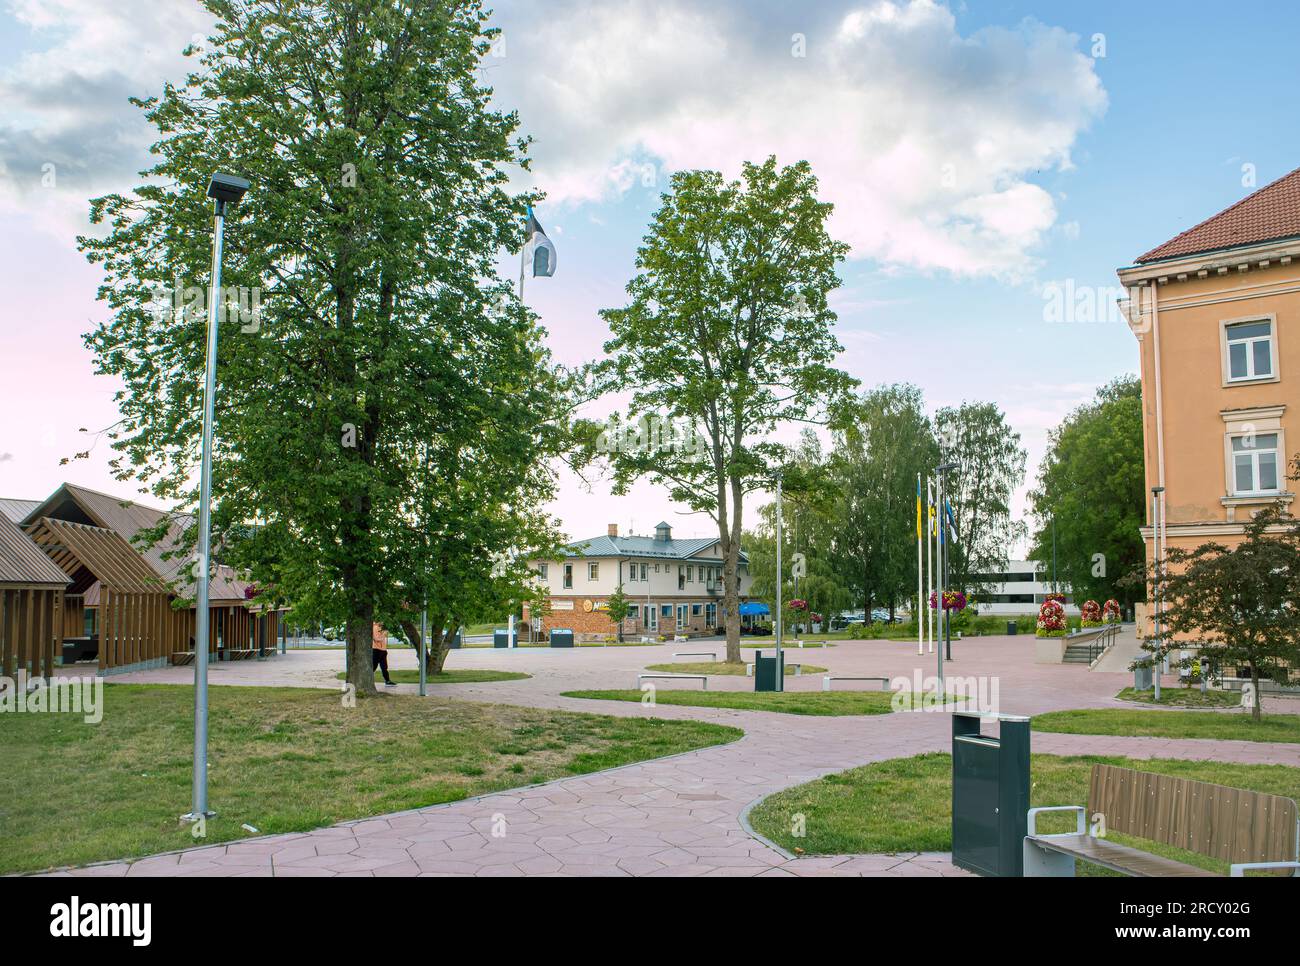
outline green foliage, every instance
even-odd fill
[[[606,613],[617,630],[617,638],[621,643],[623,623],[629,615],[632,602],[625,593],[623,584],[620,582],[613,593],[608,596],[606,603]]]
[[[905,383],[878,387],[862,395],[844,409],[844,420],[836,433],[830,472],[839,494],[828,529],[834,534],[830,549],[840,581],[853,590],[853,600],[868,612],[880,603],[893,611],[900,603],[914,601],[916,585],[916,497],[917,475],[927,476],[939,460],[939,451],[919,388]]]
[[[562,445],[563,384],[552,372],[539,325],[495,269],[500,251],[520,247],[527,197],[509,193],[508,178],[527,162],[516,116],[492,109],[479,70],[493,35],[481,4],[459,0],[371,5],[334,0],[204,0],[218,24],[198,67],[185,84],[138,103],[160,134],[146,185],[92,202],[92,220],[109,226],[105,236],[80,239],[88,259],[103,266],[108,319],[84,338],[100,373],[122,381],[116,400],[123,419],[113,432],[116,473],[146,482],[158,496],[187,507],[196,503],[206,323],[204,310],[154,312],[153,294],[207,286],[212,228],[206,181],[216,169],[247,176],[253,189],[227,216],[224,286],[260,292],[260,315],[226,322],[220,334],[213,476],[213,544],[278,599],[292,601],[297,620],[347,625],[357,687],[368,690],[370,621],[396,627],[429,600],[437,627],[499,614],[526,592],[522,558],[557,542],[539,508],[553,492],[543,461]]]
[[[740,181],[728,182],[716,171],[686,171],[675,174],[637,254],[636,274],[627,286],[628,305],[601,312],[613,335],[604,347],[610,358],[593,372],[602,389],[632,393],[626,416],[631,423],[647,416],[693,425],[703,446],[617,449],[610,457],[619,492],[642,476],[668,488],[671,498],[711,517],[718,526],[723,564],[728,660],[739,660],[737,576],[744,499],[751,492],[770,489],[772,471],[787,461],[786,451],[770,437],[785,422],[818,420],[829,403],[848,391],[854,381],[831,365],[842,348],[831,332],[835,318],[827,297],[840,283],[835,267],[849,249],[825,231],[832,206],[818,200],[816,179],[805,161],[781,169],[771,157],[761,164],[745,164]]]
[[[958,470],[948,473],[946,496],[956,518],[957,537],[950,550],[949,585],[959,590],[979,592],[984,584],[973,579],[975,575],[1001,572],[1006,566],[1008,550],[1024,535],[1024,524],[1011,518],[1011,498],[1024,479],[1026,456],[1019,433],[1014,432],[996,403],[962,403],[959,407],[938,409],[934,421],[943,459],[960,463]]]
[[[1157,660],[1174,649],[1196,648],[1200,653],[1182,657],[1181,666],[1191,668],[1193,661],[1207,662],[1215,669],[1246,667],[1258,696],[1261,677],[1285,683],[1300,664],[1300,571],[1300,522],[1279,503],[1260,510],[1246,526],[1243,541],[1231,547],[1212,540],[1192,549],[1169,547],[1164,566],[1152,578],[1152,592],[1165,602],[1162,617],[1167,636],[1152,649],[1148,660]],[[1256,700],[1253,715],[1257,720],[1262,716],[1262,701]]]
[[[1093,401],[1075,410],[1049,436],[1049,449],[1040,466],[1036,485],[1030,496],[1036,523],[1029,557],[1051,572],[1053,560],[1053,519],[1055,523],[1055,554],[1060,582],[1071,588],[1075,599],[1114,597],[1127,606],[1142,598],[1141,583],[1119,580],[1144,566],[1144,547],[1138,529],[1145,522],[1144,458],[1140,380],[1126,375],[1101,388]]]

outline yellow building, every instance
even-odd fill
[[[1300,217],[1300,173],[1300,168],[1139,257],[1133,265],[1117,271],[1129,291],[1128,320],[1138,340],[1143,393],[1146,479],[1148,486],[1147,524],[1142,531],[1150,562],[1158,535],[1163,548],[1194,547],[1210,539],[1229,545],[1237,543],[1250,515],[1279,498],[1289,505],[1294,498],[1287,476],[1289,463],[1300,449]],[[1162,486],[1158,507],[1152,507],[1151,490]],[[1152,515],[1156,508],[1163,519],[1157,536]]]

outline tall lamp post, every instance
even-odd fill
[[[776,485],[776,570],[777,582],[775,628],[775,658],[776,662],[775,683],[775,691],[784,691],[784,681],[782,657],[783,618],[783,586],[782,553],[783,526],[782,519],[782,474],[779,470],[775,475]]]
[[[205,376],[199,517],[195,652],[195,711],[192,810],[182,818],[196,823],[215,814],[208,809],[207,790],[208,711],[207,684],[209,627],[210,527],[211,469],[214,410],[225,208],[227,204],[238,203],[250,186],[249,180],[218,172],[211,176],[206,195],[214,200],[214,217],[211,282],[208,298],[208,319]]]

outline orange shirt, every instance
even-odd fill
[[[372,648],[376,650],[387,650],[387,631],[380,625],[376,623],[372,625]]]

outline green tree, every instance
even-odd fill
[[[632,603],[625,593],[621,580],[614,592],[609,595],[606,602],[606,612],[615,627],[619,643],[623,641],[623,623],[629,615]]]
[[[955,517],[957,534],[949,552],[949,587],[976,593],[989,582],[973,578],[1005,569],[1011,547],[1025,535],[1025,524],[1011,518],[1011,498],[1024,479],[1027,455],[1018,433],[1014,432],[996,403],[962,403],[959,407],[938,409],[934,420],[942,460],[958,462],[959,467],[947,474],[946,496]]]
[[[1060,582],[1071,588],[1075,600],[1116,598],[1127,606],[1140,599],[1142,588],[1116,579],[1144,567],[1144,548],[1139,532],[1145,517],[1144,458],[1140,380],[1126,375],[1101,388],[1093,401],[1073,411],[1049,436],[1048,450],[1040,466],[1037,482],[1030,496],[1036,526],[1029,555],[1051,573],[1054,555]]]
[[[828,403],[849,390],[854,381],[831,365],[841,347],[831,332],[835,317],[826,298],[840,283],[835,267],[849,249],[825,231],[832,206],[817,199],[817,183],[806,161],[779,169],[773,157],[760,165],[745,163],[741,181],[727,183],[717,171],[677,172],[639,250],[627,306],[601,312],[613,335],[604,347],[610,358],[598,369],[606,389],[631,392],[630,420],[646,415],[690,425],[695,432],[676,434],[670,446],[614,448],[611,458],[619,491],[643,475],[667,487],[673,499],[710,516],[717,525],[722,553],[727,661],[740,662],[737,575],[744,501],[754,491],[771,489],[773,473],[786,454],[770,437],[781,423],[817,421]]]
[[[915,517],[917,474],[928,475],[940,458],[930,422],[924,412],[922,393],[916,386],[901,384],[878,387],[862,395],[848,408],[844,427],[837,431],[831,472],[838,494],[834,526],[833,555],[841,583],[854,588],[867,616],[878,602],[888,607],[892,618],[899,603],[913,599],[916,585],[916,546]]]
[[[1300,578],[1300,522],[1280,503],[1260,510],[1246,526],[1244,539],[1233,548],[1211,540],[1191,550],[1171,546],[1167,552],[1163,572],[1152,575],[1153,595],[1156,581],[1163,581],[1162,596],[1165,602],[1161,617],[1166,633],[1163,639],[1140,664],[1155,664],[1172,650],[1194,648],[1197,652],[1181,659],[1184,668],[1199,660],[1203,670],[1246,667],[1257,697],[1253,711],[1254,720],[1262,718],[1259,684],[1262,677],[1286,683],[1300,663]]]
[[[217,24],[194,75],[139,104],[160,134],[147,182],[130,194],[110,194],[92,202],[92,221],[109,225],[106,236],[80,239],[89,260],[103,264],[109,319],[86,337],[99,372],[121,380],[115,471],[147,482],[159,497],[194,505],[206,326],[202,292],[210,266],[211,208],[204,196],[209,173],[224,169],[250,178],[254,188],[228,217],[223,303],[260,300],[260,311],[243,313],[221,329],[213,471],[214,543],[258,581],[293,601],[298,618],[347,625],[350,683],[371,692],[370,625],[375,619],[401,626],[428,598],[454,614],[465,605],[449,601],[475,580],[471,553],[534,543],[532,509],[550,485],[535,475],[556,438],[545,430],[558,405],[540,328],[496,271],[499,252],[521,247],[527,197],[508,192],[508,179],[528,162],[515,115],[495,110],[478,78],[494,33],[478,0],[397,0],[379,5],[330,0],[203,0]],[[197,311],[156,311],[155,293],[199,292]],[[466,474],[514,475],[517,485],[476,492]],[[439,501],[449,473],[465,487],[449,506]]]

